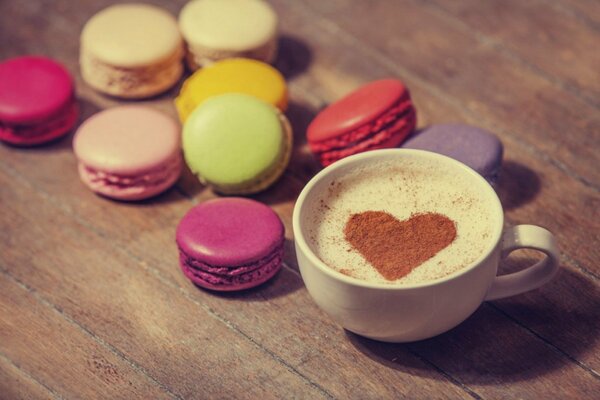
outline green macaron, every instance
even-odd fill
[[[280,177],[289,162],[292,146],[292,132],[290,124],[285,117],[277,108],[252,96],[235,93],[230,93],[209,98],[194,110],[185,123],[183,130],[183,151],[186,162],[193,173],[197,175],[201,182],[224,194],[246,194],[255,193],[267,188]]]

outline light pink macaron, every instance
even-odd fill
[[[180,141],[180,126],[174,119],[159,111],[142,106],[128,105],[105,110],[94,115],[85,121],[76,132],[73,143],[74,150],[79,162],[78,168],[81,179],[92,191],[110,198],[121,200],[140,200],[152,197],[164,191],[173,185],[180,175],[182,167],[182,159]]]

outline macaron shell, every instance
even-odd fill
[[[503,146],[498,137],[483,129],[471,126],[459,124],[442,124],[430,126],[416,133],[400,146],[404,148],[427,150],[451,157],[469,166],[491,182],[495,180],[501,167],[503,152]]]
[[[83,51],[87,52],[100,61],[111,65],[125,67],[136,67],[149,65],[168,58],[182,46],[182,40],[176,19],[166,11],[158,7],[145,4],[120,4],[107,7],[93,16],[84,26],[81,36],[81,44]]]
[[[78,170],[81,180],[93,191],[103,196],[117,200],[130,201],[135,201],[153,197],[163,192],[172,186],[178,179],[181,173],[182,163],[181,157],[178,154],[174,159],[163,168],[156,171],[149,171],[145,174],[136,176],[123,176],[90,172],[82,163],[78,164]],[[131,182],[136,180],[136,184]]]
[[[206,289],[224,292],[237,291],[252,288],[260,285],[271,279],[281,268],[281,264],[282,256],[280,255],[277,260],[277,264],[268,264],[260,267],[249,273],[244,277],[229,279],[223,277],[217,276],[202,272],[185,265],[184,262],[180,261],[182,270],[185,276],[195,284]],[[282,254],[282,250],[277,252]]]
[[[181,121],[185,121],[191,112],[200,104],[207,99],[213,96],[228,93],[242,93],[256,97],[284,111],[287,107],[288,97],[286,83],[281,73],[271,66],[265,63],[251,59],[236,58],[221,61],[199,70],[186,80],[179,95],[175,101]]]
[[[180,150],[179,127],[176,121],[170,117],[156,110],[142,106],[128,105],[108,109],[94,115],[84,122],[77,131],[73,144],[75,153],[79,160],[85,165],[102,171],[125,174],[136,174],[156,168],[172,159]]]
[[[180,12],[179,23],[182,34],[192,50],[195,44],[208,48],[241,51],[261,46],[267,42],[277,33],[277,16],[269,4],[261,0],[195,0],[187,3]]]
[[[74,95],[73,82],[71,75],[62,65],[48,58],[36,56],[28,56],[10,59],[0,64],[0,122],[15,124],[32,124],[47,119],[68,106],[73,100]]]
[[[393,79],[385,79],[376,81],[363,86],[332,104],[318,114],[308,127],[307,136],[309,141],[320,141],[329,139],[355,130],[379,117],[398,102],[409,95],[401,81]]]
[[[179,247],[188,256],[205,263],[215,266],[225,266],[236,267],[255,262],[269,255],[281,244],[284,237],[284,227],[278,216],[268,206],[250,199],[232,197],[206,201],[192,208],[183,218],[177,227],[176,240]]]
[[[280,164],[290,146],[280,115],[276,108],[251,96],[231,93],[213,97],[207,100],[191,114],[184,127],[183,134],[183,146],[185,159],[190,169],[206,182],[217,187],[250,186]]]

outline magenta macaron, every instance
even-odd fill
[[[180,265],[185,276],[198,286],[208,289],[220,291],[232,291],[246,289],[260,285],[274,276],[281,268],[284,245],[284,227],[276,213],[266,205],[250,199],[231,197],[205,201],[189,210],[177,227],[176,240],[180,256]]]
[[[310,148],[322,165],[326,166],[342,158],[369,150],[397,147],[414,129],[416,122],[416,113],[408,90],[401,81],[394,79],[383,79],[366,84],[339,100],[331,104],[317,115],[307,128],[307,139]]]
[[[93,191],[104,196],[119,200],[142,200],[156,195],[164,191],[174,184],[180,175],[183,166],[180,142],[180,126],[173,118],[159,111],[143,106],[128,105],[108,109],[100,112],[87,119],[78,129],[73,140],[73,148],[79,163],[78,168],[81,180]]]
[[[66,135],[74,126],[78,119],[78,108],[75,98],[73,80],[66,68],[59,63],[49,58],[38,56],[24,56],[10,59],[0,63],[0,140],[13,145],[22,146],[37,145],[52,141]]]

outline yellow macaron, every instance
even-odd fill
[[[197,71],[185,81],[179,95],[175,100],[175,103],[181,122],[185,122],[188,117],[197,106],[207,99],[213,96],[228,93],[240,93],[253,96],[276,107],[282,111],[286,110],[288,102],[288,94],[285,80],[280,72],[268,64],[256,60],[241,58],[234,58],[220,61]]]

